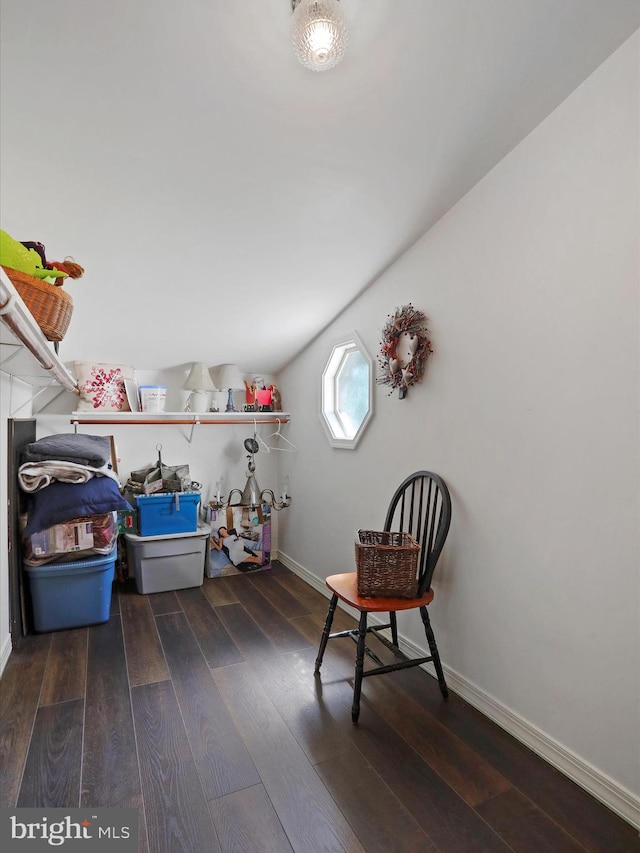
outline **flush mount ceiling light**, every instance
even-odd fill
[[[335,66],[343,57],[347,43],[347,31],[338,0],[292,0],[291,40],[295,52],[300,62],[309,69],[317,71],[327,70]]]

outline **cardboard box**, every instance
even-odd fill
[[[29,581],[35,632],[47,632],[85,626],[106,622],[109,618],[112,587],[114,577],[116,550],[115,546],[110,554],[89,558],[85,560],[51,563],[39,567],[23,566]]]
[[[129,533],[136,534],[139,532],[138,523],[138,515],[137,510],[133,509],[133,510],[117,510],[118,530],[119,534]]]
[[[90,556],[91,552],[103,555],[111,551],[118,533],[117,515],[115,511],[91,516],[75,518],[25,537],[23,545],[23,558],[30,565],[38,565],[64,555],[77,553]]]
[[[139,536],[163,536],[171,534],[196,532],[198,525],[198,508],[201,498],[200,492],[173,492],[139,496],[135,498],[137,507]]]
[[[211,529],[208,524],[201,524],[195,532],[173,534],[160,536],[141,536],[133,534],[125,534],[128,568],[130,576],[135,576],[137,591],[144,594],[201,586],[204,580],[205,561]]]

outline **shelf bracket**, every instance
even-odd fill
[[[33,402],[42,394],[57,383],[53,380],[46,385],[41,386],[37,392],[32,393],[30,397],[11,411],[11,418],[14,418],[21,409],[31,404],[31,408],[33,408]],[[10,386],[13,390],[13,381],[15,377],[10,374]]]
[[[2,343],[0,346],[0,353],[2,348],[3,347],[10,348],[14,350],[5,358],[0,358],[0,370],[1,370],[9,375],[12,375],[10,370],[5,369],[7,364],[21,352],[23,348],[20,344],[8,344]]]
[[[188,443],[192,444],[192,440],[195,428],[200,422],[199,416],[195,415],[194,418],[191,428],[190,434],[188,439]]]

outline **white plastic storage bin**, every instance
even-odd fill
[[[153,536],[140,536],[133,534],[125,534],[129,574],[135,576],[137,591],[144,594],[201,586],[204,579],[205,559],[208,555],[210,525],[201,523],[195,532]]]

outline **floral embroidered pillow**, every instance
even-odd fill
[[[134,368],[126,365],[85,362],[73,362],[73,368],[78,384],[80,395],[80,401],[77,407],[77,411],[130,411],[125,386],[125,380],[134,379]]]

